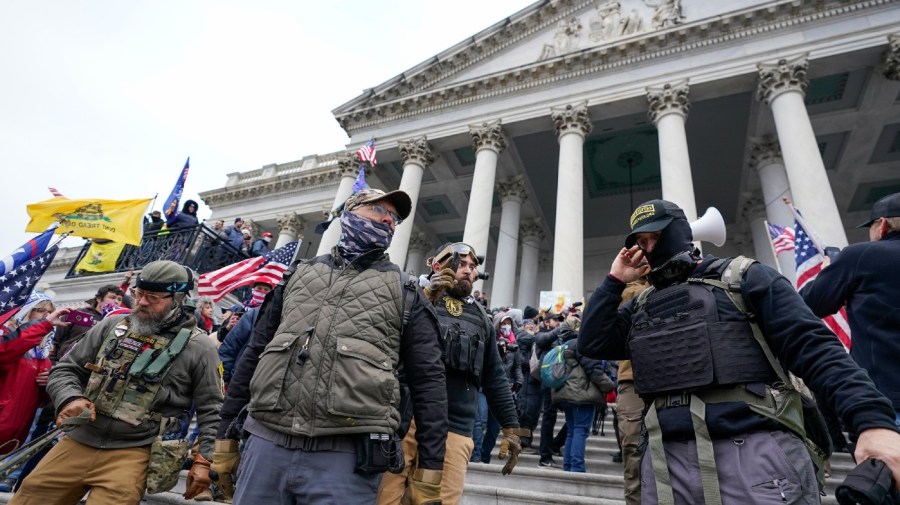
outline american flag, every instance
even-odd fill
[[[372,138],[357,150],[356,155],[360,162],[369,162],[372,166],[376,165],[376,151],[375,140],[376,139]]]
[[[54,197],[61,198],[65,198],[65,196],[54,187],[48,187],[48,189]]]
[[[200,276],[198,284],[198,295],[203,296],[211,296],[215,302],[220,300],[233,290],[250,285],[260,280],[276,285],[280,282],[285,271],[289,266],[299,246],[299,241],[294,241],[270,252],[265,255],[244,260]]]
[[[798,290],[816,278],[822,269],[823,257],[810,238],[808,233],[799,221],[795,221],[795,242],[796,272],[797,278],[796,285]],[[851,342],[850,330],[845,309],[843,306],[837,313],[824,317],[823,321],[836,335],[846,349],[850,350]]]
[[[55,232],[59,225],[59,222],[53,222],[46,230],[36,237],[28,241],[18,248],[13,251],[10,255],[0,260],[0,275],[7,273],[12,273],[24,263],[33,259],[45,252]]]
[[[14,313],[16,309],[27,302],[38,281],[52,262],[59,248],[55,246],[21,263],[16,267],[0,275],[0,321],[5,321]]]
[[[776,255],[780,253],[794,250],[794,242],[795,238],[794,229],[787,227],[783,227],[777,224],[767,223],[771,242]]]

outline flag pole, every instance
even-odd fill
[[[769,232],[769,223],[767,219],[764,219],[764,223],[765,227],[769,245],[775,259],[775,263],[778,273],[783,275],[783,272],[781,268],[780,263],[778,259],[778,254],[775,250],[771,235]]]
[[[824,248],[813,230],[809,226],[803,217],[799,213],[793,205],[790,199],[786,197],[782,197],[783,202],[787,205],[792,212],[795,218],[807,232],[807,234],[813,244],[817,249],[819,253],[824,255]]]

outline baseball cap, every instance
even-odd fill
[[[684,212],[674,203],[664,200],[652,200],[642,204],[636,208],[630,218],[629,224],[632,232],[626,237],[625,247],[631,248],[636,242],[638,233],[645,233],[661,231],[672,222],[676,218],[686,219]]]
[[[235,312],[242,309],[243,306],[240,304],[235,304],[228,307],[223,307],[221,310],[223,314],[226,312],[230,311],[231,312]]]
[[[856,228],[865,228],[870,226],[876,220],[880,218],[900,217],[900,193],[895,193],[884,197],[875,202],[871,212],[870,219],[866,222],[861,224]]]
[[[369,188],[360,191],[352,195],[345,203],[344,207],[346,211],[351,211],[365,204],[382,200],[386,200],[392,203],[396,209],[401,219],[405,219],[410,215],[412,205],[411,200],[407,193],[401,190],[397,190],[386,193],[380,189]]]
[[[272,233],[268,232],[264,232],[262,235],[263,238],[271,238],[273,237]]]

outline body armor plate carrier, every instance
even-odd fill
[[[443,361],[447,370],[452,370],[466,375],[476,387],[480,387],[489,329],[484,311],[474,303],[470,303],[446,296],[435,306],[439,321],[441,334],[440,341]],[[460,303],[463,307],[460,315],[452,315],[447,308],[455,303]]]

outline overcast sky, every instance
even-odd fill
[[[362,93],[531,4],[529,0],[456,0],[452,2],[397,0],[374,2],[336,0],[311,2],[289,1],[177,1],[62,0],[56,1],[0,3],[0,164],[4,181],[1,204],[8,232],[0,235],[0,256],[5,256],[35,234],[24,232],[28,219],[25,205],[52,197],[46,187],[53,186],[69,198],[131,199],[159,197],[153,208],[160,209],[189,155],[192,161],[184,197],[199,200],[197,193],[225,186],[226,174],[341,150],[349,140],[329,111]],[[211,211],[201,203],[199,218],[207,218]],[[68,239],[66,245],[79,245],[82,239]]]

